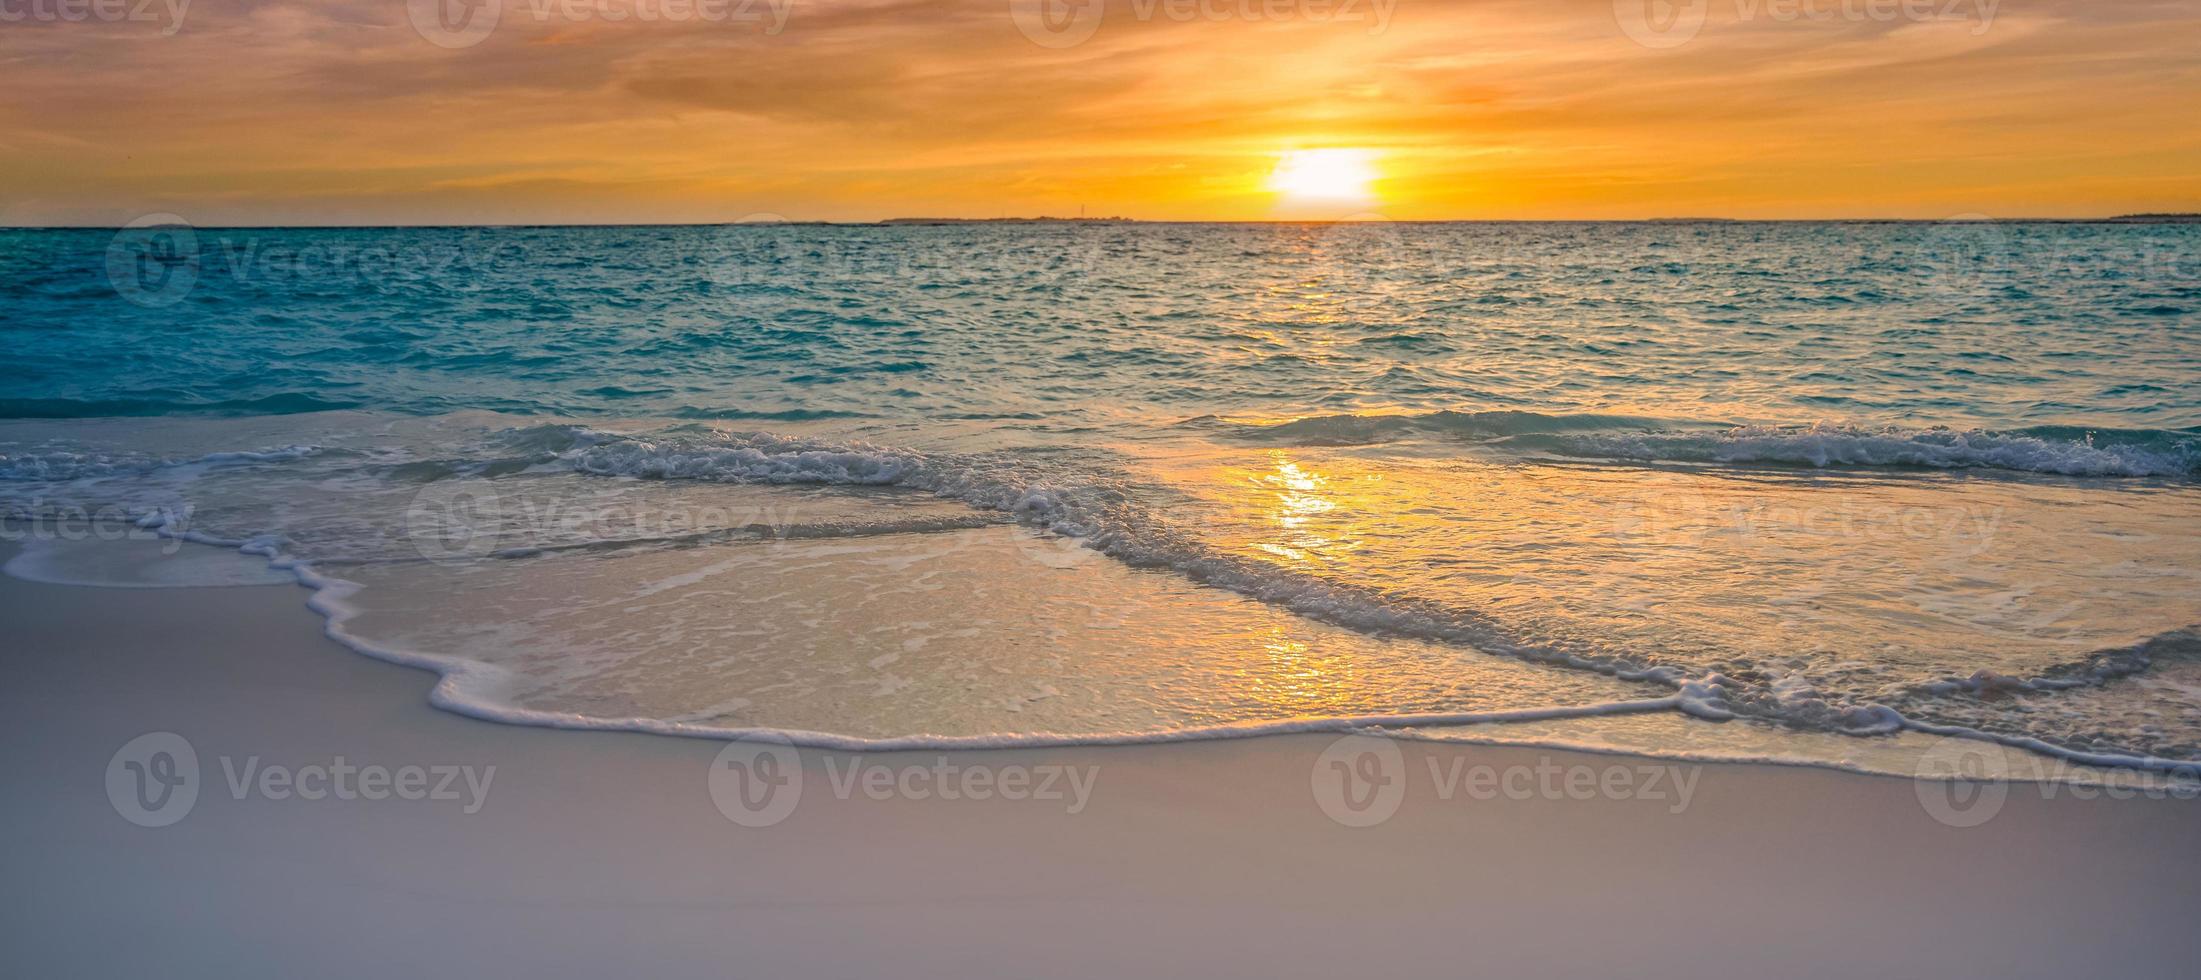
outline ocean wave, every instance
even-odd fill
[[[933,492],[982,509],[1006,511],[1024,523],[1080,541],[1084,546],[1136,567],[1160,568],[1336,626],[1464,646],[1492,654],[1674,687],[1674,709],[1710,719],[1751,716],[1862,734],[1890,731],[1900,723],[1885,706],[1794,695],[1715,674],[1704,676],[1654,660],[1524,641],[1487,616],[1431,600],[1344,582],[1216,550],[1151,508],[1139,507],[1119,481],[1015,466],[1003,459],[936,456],[876,447],[834,447],[775,435],[716,436],[716,444],[627,438],[590,446],[570,457],[580,471],[617,476],[746,482],[890,485]]]
[[[669,413],[674,418],[705,420],[747,420],[791,422],[873,418],[878,417],[871,413],[844,410],[791,408],[783,410],[762,410],[722,407],[684,406]]]
[[[2054,665],[2031,677],[2015,677],[1983,669],[1965,678],[1948,678],[1919,686],[1918,693],[1936,696],[1959,694],[1993,695],[2017,692],[2045,692],[2096,686],[2147,671],[2157,660],[2181,659],[2190,660],[2201,659],[2201,626],[2191,626],[2161,634],[2134,645],[2097,651],[2071,663]]]
[[[305,392],[285,392],[253,398],[228,399],[200,398],[119,397],[95,399],[52,398],[0,398],[0,418],[33,419],[62,419],[183,415],[237,416],[302,414],[362,407],[362,402],[331,399]]]
[[[681,533],[593,538],[554,544],[531,544],[491,548],[473,553],[477,557],[492,559],[524,559],[557,554],[614,552],[637,548],[690,547],[737,541],[837,540],[894,535],[931,534],[1002,526],[1003,518],[977,512],[957,516],[788,524],[755,523]],[[431,562],[444,559],[427,557],[360,557],[331,556],[312,559],[316,566],[334,566]]]
[[[826,523],[779,535],[824,537],[928,532],[1015,522],[1064,537],[1135,567],[1162,569],[1320,621],[1368,633],[1402,636],[1662,686],[1674,693],[1642,704],[1706,719],[1748,718],[1853,735],[1954,731],[1946,714],[1932,711],[1933,695],[2038,691],[2091,684],[2145,670],[2149,658],[2184,649],[2169,639],[2133,651],[2106,651],[2080,663],[2017,682],[1979,674],[1935,690],[1874,692],[1820,690],[1802,678],[1779,678],[1745,664],[1719,668],[1661,663],[1655,650],[1621,651],[1527,638],[1482,611],[1330,578],[1217,548],[1194,529],[1179,525],[1146,489],[1087,451],[949,453],[751,433],[719,433],[695,425],[634,435],[574,424],[543,424],[490,432],[483,447],[495,455],[516,451],[536,466],[594,476],[726,483],[885,487],[927,492],[980,510],[968,520],[930,515],[907,521]],[[278,462],[319,451],[307,445],[170,460],[49,452],[9,459],[33,480],[140,471],[149,464]],[[228,541],[173,525],[168,530],[185,539],[240,548],[296,568],[311,585],[317,560],[333,567],[344,563],[334,555],[284,554],[285,543],[270,535]],[[1431,716],[1361,716],[1323,722],[1340,726],[1461,724]],[[1474,420],[1485,431],[1551,427],[1553,417],[1506,414]],[[2191,764],[2093,752],[2085,759],[2148,767]],[[515,559],[568,548],[524,544],[478,556]],[[753,527],[702,529],[695,542],[751,536]],[[494,709],[454,688],[447,706],[479,713]],[[579,548],[681,543],[666,539],[573,542]],[[2019,733],[1980,729],[1976,738],[2027,739],[2026,748],[2050,743]],[[642,720],[643,730],[671,730],[672,721]],[[1169,737],[1228,737],[1222,734],[1178,733]],[[466,669],[448,675],[463,688]]]
[[[1232,423],[1210,416],[1189,420],[1186,424],[1222,424],[1231,436],[1246,441],[1314,446],[1378,444],[1421,435],[1447,436],[1457,438],[1492,439],[1524,435],[1624,429],[1654,429],[1669,424],[1659,420],[1616,415],[1589,414],[1555,415],[1522,411],[1501,410],[1468,412],[1448,411],[1414,414],[1350,414],[1311,416],[1278,423]]]
[[[922,469],[925,458],[917,454],[870,448],[817,448],[793,438],[758,434],[720,445],[625,439],[590,445],[568,459],[576,470],[587,473],[660,479],[688,479],[789,484],[900,485]]]
[[[567,460],[581,472],[645,478],[883,486],[929,491],[981,509],[1007,512],[1023,523],[1080,541],[1084,546],[1133,566],[1163,569],[1330,624],[1363,631],[1465,646],[1482,652],[1671,687],[1676,692],[1666,707],[1709,720],[1745,718],[1860,736],[1933,729],[1871,693],[1822,691],[1802,678],[1765,677],[1755,670],[1721,672],[1661,663],[1652,657],[1527,640],[1485,614],[1432,600],[1344,582],[1217,550],[1155,508],[1140,505],[1122,479],[1078,470],[1051,470],[1026,459],[927,453],[872,446],[843,446],[763,434],[715,435],[695,441],[614,437],[571,453]],[[2092,683],[2145,669],[2145,656],[2122,650],[2102,652],[2068,671],[2051,671],[2036,686],[2046,691],[2068,675],[2072,683]],[[1508,413],[1446,424],[1491,430],[1553,427],[1554,417]],[[2174,763],[2108,753],[2089,753],[2087,759],[2153,769]],[[1606,425],[1577,416],[1556,424]],[[1979,446],[1952,439],[1952,452]],[[2083,751],[2052,746],[2059,755]]]
[[[2090,477],[2192,477],[2201,474],[2201,435],[2183,431],[2144,431],[2101,435],[2087,431],[2074,439],[2061,435],[2069,429],[2008,431],[1880,428],[1819,424],[1798,427],[1742,426],[1715,433],[1660,432],[1579,434],[1553,438],[1511,440],[1512,445],[1570,456],[1624,460],[1793,465],[1815,467],[1908,467],[1942,469],[1988,469]]]
[[[453,713],[495,722],[565,729],[620,731],[722,740],[767,739],[804,747],[844,751],[938,750],[1167,743],[1302,733],[1338,733],[1382,729],[1497,724],[1683,709],[1687,691],[1659,698],[1508,710],[1323,716],[1151,730],[1065,733],[914,734],[880,737],[774,727],[713,725],[679,718],[598,716],[528,708],[511,703],[508,693],[519,684],[510,669],[473,660],[376,642],[349,627],[362,611],[352,600],[362,586],[270,551],[271,565],[291,571],[301,584],[315,591],[307,606],[325,618],[325,635],[354,651],[387,662],[435,671],[441,679],[430,692],[430,703]]]
[[[324,617],[325,635],[358,653],[387,662],[435,671],[439,676],[429,701],[443,710],[492,722],[564,729],[618,731],[721,740],[765,739],[802,747],[841,751],[958,750],[1171,743],[1313,733],[1382,733],[1411,738],[1504,740],[1482,729],[1520,723],[1670,711],[1716,722],[1759,713],[1738,709],[1730,691],[1738,682],[1718,675],[1690,680],[1659,673],[1645,679],[1670,680],[1675,693],[1661,697],[1498,710],[1313,716],[1137,731],[1060,732],[997,732],[961,735],[923,733],[878,737],[779,727],[708,724],[681,717],[608,717],[530,708],[513,703],[509,694],[521,681],[508,668],[446,654],[403,648],[374,641],[349,627],[362,610],[351,601],[362,587],[267,546],[246,545],[242,550],[269,558],[271,568],[287,571],[314,593],[307,606]],[[1904,731],[2001,744],[2087,766],[2148,771],[2183,779],[2201,778],[2201,761],[2081,749],[2028,736],[1915,720],[1879,704],[1835,708],[1804,685],[1776,685],[1771,698],[1795,707],[1795,713],[1766,720],[1860,736],[1886,735]],[[1851,762],[1770,757],[1764,761],[1868,770]],[[1718,761],[1718,756],[1661,752],[1654,757]],[[1614,752],[1596,745],[1562,744],[1566,748]]]
[[[188,458],[163,457],[141,454],[93,452],[59,449],[34,449],[0,453],[0,480],[58,482],[96,478],[143,475],[159,470],[193,466],[277,462],[299,459],[324,452],[321,447],[297,445],[260,450],[216,452]]]
[[[1242,441],[1303,446],[1355,446],[1431,437],[1468,441],[1498,449],[1607,460],[1840,467],[1976,468],[2090,477],[2192,477],[2201,474],[2201,430],[2106,429],[2048,425],[2000,432],[1982,429],[1874,427],[1828,423],[1801,425],[1737,425],[1606,414],[1547,414],[1517,411],[1437,412],[1418,414],[1350,414],[1315,416],[1278,423],[1245,423],[1204,416],[1180,424],[1197,427],[1221,427],[1228,437]]]

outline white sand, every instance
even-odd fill
[[[2192,872],[2201,804],[2177,800],[2080,800],[2016,786],[1994,820],[1963,830],[1934,821],[1908,780],[1787,767],[1704,765],[1682,812],[1674,799],[1437,799],[1426,764],[1633,767],[1646,760],[1512,748],[1404,743],[1407,796],[1394,816],[1374,828],[1343,828],[1317,807],[1309,777],[1330,737],[948,755],[949,765],[1099,767],[1087,807],[1070,814],[1068,801],[835,798],[831,778],[859,759],[806,751],[800,805],[770,828],[737,827],[714,806],[707,781],[717,742],[500,726],[435,711],[424,700],[430,676],[356,656],[325,640],[295,587],[97,589],[0,580],[0,708],[4,913],[0,913],[0,976],[457,976],[1016,977],[1508,975],[1569,976],[2183,976],[2201,959],[2201,877]],[[232,799],[219,759],[264,764],[495,765],[480,812],[463,814],[463,801]],[[198,804],[174,826],[142,829],[117,815],[103,783],[111,756],[133,737],[156,730],[186,735],[203,766]],[[931,767],[937,753],[865,756],[865,765]]]

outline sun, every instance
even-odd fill
[[[1289,199],[1333,201],[1366,201],[1372,198],[1370,186],[1377,176],[1373,164],[1375,153],[1362,149],[1329,148],[1290,151],[1283,154],[1269,180],[1269,188]]]

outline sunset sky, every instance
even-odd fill
[[[689,0],[503,0],[486,35],[440,34],[430,0],[227,1],[183,0],[123,0],[141,20],[62,22],[56,7],[90,0],[5,0],[0,35],[0,224],[117,224],[160,211],[200,224],[669,222],[1091,213],[1158,219],[2064,216],[2201,208],[2201,3],[2062,0],[1710,0],[1629,10],[1629,0],[1113,0],[1036,10],[1019,0],[724,0],[712,20]],[[476,26],[457,0],[445,22]]]

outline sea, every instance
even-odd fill
[[[865,749],[1160,742],[1310,730],[1557,745],[1676,758],[1747,759],[1906,774],[1955,745],[1975,770],[2051,779],[2192,778],[2201,755],[2201,224],[2004,222],[1274,223],[985,222],[928,224],[277,229],[197,227],[161,216],[121,229],[0,230],[0,502],[13,576],[118,590],[222,585],[291,590],[356,652],[436,671],[435,705],[498,721]]]

